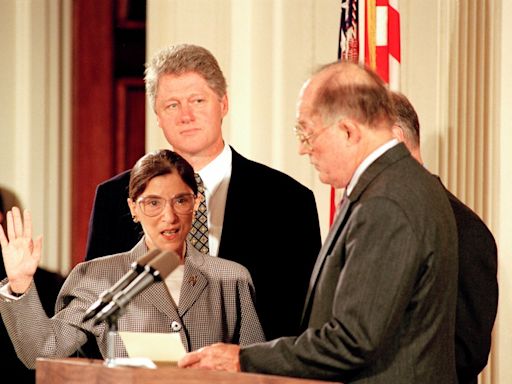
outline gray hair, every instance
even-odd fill
[[[144,79],[145,83],[146,93],[153,108],[155,108],[155,102],[158,83],[161,76],[165,74],[180,75],[190,72],[194,72],[202,76],[206,81],[211,89],[221,98],[227,93],[227,82],[217,61],[210,51],[202,47],[189,44],[180,44],[163,48],[153,56],[150,62],[146,64],[145,75]]]
[[[414,149],[419,148],[420,142],[420,126],[418,116],[414,108],[408,98],[403,94],[399,92],[391,92],[391,99],[392,99],[397,117],[396,124],[402,128],[407,143]]]

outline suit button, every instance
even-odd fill
[[[182,329],[182,325],[178,322],[176,321],[172,321],[171,325],[171,329],[173,332],[177,332],[181,330]]]

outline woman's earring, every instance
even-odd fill
[[[135,215],[132,215],[132,218],[134,223],[138,223],[138,221]]]

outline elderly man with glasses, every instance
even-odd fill
[[[389,93],[381,79],[370,69],[349,62],[336,62],[322,68],[305,84],[299,97],[298,112],[299,154],[308,155],[322,182],[347,191],[347,198],[340,208],[319,255],[311,277],[302,319],[303,332],[298,337],[285,337],[244,347],[235,345],[217,344],[187,354],[178,364],[183,367],[253,372],[363,384],[383,383],[406,384],[456,383],[454,347],[455,309],[457,289],[457,234],[454,216],[444,189],[411,155],[404,144],[394,139],[392,129],[395,119],[395,112]]]

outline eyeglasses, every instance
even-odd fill
[[[304,145],[310,150],[314,149],[313,148],[314,139],[316,139],[325,131],[329,128],[332,124],[331,124],[316,132],[307,134],[304,132],[304,128],[299,124],[297,124],[294,128],[294,132],[296,136],[299,141],[300,145]]]
[[[164,209],[168,201],[175,214],[188,214],[193,211],[196,197],[193,193],[188,194],[180,194],[168,200],[162,197],[154,196],[140,197],[137,201],[138,204],[143,213],[147,216],[152,217],[159,215]]]

